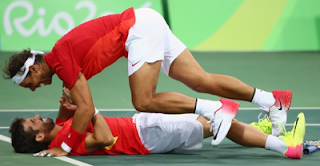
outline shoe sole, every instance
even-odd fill
[[[232,122],[232,121],[236,115],[238,111],[238,108],[240,104],[237,102],[233,102],[232,109],[230,110],[223,110],[222,114],[223,120],[220,124],[219,133],[217,139],[212,139],[211,144],[214,146],[216,146],[220,144],[221,142],[226,136],[231,126]]]
[[[292,155],[292,157],[285,156],[292,159],[301,159],[303,155],[303,147],[302,149],[303,145],[301,143],[300,145],[296,145],[296,147],[290,147],[288,148],[293,149],[295,150],[291,150],[295,153],[290,155]]]
[[[298,115],[300,123],[301,123],[301,120],[303,124],[304,123],[303,129],[300,129],[303,131],[301,143],[302,144],[298,145],[297,152],[298,159],[301,159],[303,155],[303,144],[305,133],[305,115],[303,113],[299,113],[299,115]],[[298,125],[297,123],[296,125]]]

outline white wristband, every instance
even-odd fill
[[[68,146],[65,142],[62,142],[61,147],[63,150],[69,153],[71,152],[72,148]]]
[[[94,116],[99,113],[99,109],[98,111],[95,107],[95,111]]]

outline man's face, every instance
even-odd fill
[[[40,71],[38,66],[35,65],[30,68],[31,75],[27,76],[20,84],[21,87],[28,88],[33,91],[37,90],[35,89],[42,86],[40,85],[42,84],[47,85],[52,83],[52,78],[51,76],[41,75],[41,71]]]
[[[23,124],[25,131],[29,129],[30,127],[34,130],[39,130],[41,132],[48,133],[53,129],[55,125],[52,119],[50,118],[42,119],[40,115],[37,115],[32,118],[25,119],[25,123],[24,121]]]

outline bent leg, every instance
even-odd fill
[[[249,101],[251,100],[254,92],[254,88],[231,76],[224,75],[218,74],[208,73],[202,69],[202,68],[194,58],[189,50],[185,49],[172,63],[170,69],[169,76],[184,83],[186,85],[192,89],[198,92],[211,94],[232,99],[235,99]]]
[[[157,93],[156,90],[161,64],[164,59],[165,52],[164,51],[170,41],[167,37],[168,35],[168,26],[160,14],[151,9],[144,8],[135,10],[136,18],[136,23],[129,31],[128,39],[125,44],[128,52],[128,61],[129,79],[133,104],[136,109],[141,112],[184,113],[194,113],[196,99],[180,94],[181,93],[169,92]]]
[[[161,63],[163,61],[157,61],[153,63],[145,63],[139,70],[135,72],[129,77],[129,82],[131,91],[133,106],[134,104],[135,109],[141,112],[147,112],[168,113],[193,113],[195,109],[195,105],[196,99],[187,96],[179,93],[173,92],[168,92],[156,93],[156,89]]]

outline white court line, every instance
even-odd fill
[[[290,110],[319,110],[320,108],[320,107],[290,107]],[[262,110],[258,108],[249,107],[245,108],[239,108],[239,110]]]
[[[55,158],[62,161],[75,165],[82,166],[94,166],[74,159],[67,157],[63,156],[65,157],[53,157]],[[11,139],[8,137],[0,134],[0,140],[4,141],[11,144]]]
[[[66,162],[79,166],[93,166],[93,165],[82,162],[68,157],[63,156],[65,157],[53,157],[60,160]]]
[[[320,123],[306,123],[306,126],[320,126]],[[6,126],[2,126],[2,128],[0,125],[0,129],[8,129],[11,127]],[[287,124],[284,126],[293,126],[293,124]],[[1,133],[0,135],[1,136]],[[1,141],[1,138],[0,139]]]
[[[56,112],[59,110],[57,109],[0,109],[0,112]],[[291,107],[290,110],[320,110],[320,107]],[[111,111],[137,111],[134,109],[122,108],[124,109],[100,109],[98,110],[104,112]],[[240,108],[238,109],[244,111],[247,110],[261,110],[258,108],[246,107],[248,108]]]
[[[306,126],[320,126],[320,123],[306,123]],[[287,124],[284,126],[293,126],[293,124]]]
[[[11,144],[11,138],[8,137],[0,134],[0,140],[4,141]]]

